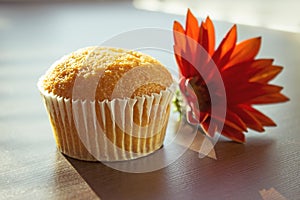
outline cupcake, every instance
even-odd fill
[[[63,57],[54,63],[46,73],[38,80],[38,86],[48,114],[58,149],[64,154],[73,158],[90,161],[117,161],[133,159],[148,155],[161,147],[164,141],[170,110],[170,104],[174,91],[174,86],[172,77],[168,70],[157,60],[149,56],[139,52],[129,50],[103,47],[86,47]]]

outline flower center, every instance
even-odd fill
[[[204,80],[200,77],[195,77],[191,78],[189,83],[190,83],[197,97],[198,104],[200,112],[201,111],[202,111],[210,109],[211,100],[210,99],[210,95],[206,84]]]

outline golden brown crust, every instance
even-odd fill
[[[84,98],[87,96],[91,96],[100,101],[107,99],[110,100],[117,98],[132,97],[146,95],[150,95],[154,93],[158,93],[171,85],[173,81],[170,74],[163,65],[153,58],[142,53],[120,49],[99,47],[88,47],[74,52],[55,63],[46,74],[44,80],[43,85],[45,90],[56,95],[67,98],[74,98],[73,93],[73,89],[77,89],[81,94],[75,98]],[[86,92],[90,92],[95,91],[93,94],[86,94]],[[94,83],[90,80],[97,80]]]

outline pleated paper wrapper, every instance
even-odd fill
[[[70,157],[82,160],[93,161],[118,161],[134,159],[148,155],[162,147],[165,136],[167,126],[170,112],[170,104],[176,87],[173,85],[157,94],[155,93],[150,96],[145,96],[132,98],[118,99],[99,101],[75,100],[63,98],[43,90],[40,80],[38,86],[46,107],[52,127],[58,149],[64,154]]]

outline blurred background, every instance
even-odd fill
[[[292,32],[300,32],[300,16],[299,12],[300,4],[300,0],[224,0],[85,0],[87,1],[79,0],[0,0],[0,4],[14,3],[56,3],[60,2],[65,3],[92,2],[115,3],[122,3],[127,2],[128,4],[132,4],[136,8],[145,10],[156,11],[167,13],[178,14],[182,15],[186,14],[186,9],[191,8],[196,15],[202,17],[209,15],[212,19],[234,23],[256,26]],[[5,19],[1,18],[1,12],[0,14],[0,27],[6,24]]]
[[[280,30],[294,32],[300,32],[300,15],[299,11],[300,5],[300,0],[183,0],[133,0],[135,7],[148,10],[159,11],[176,14],[185,14],[187,8],[192,8],[194,13],[198,16],[205,17],[209,15],[212,19],[234,23],[256,26],[266,27],[267,28]]]

